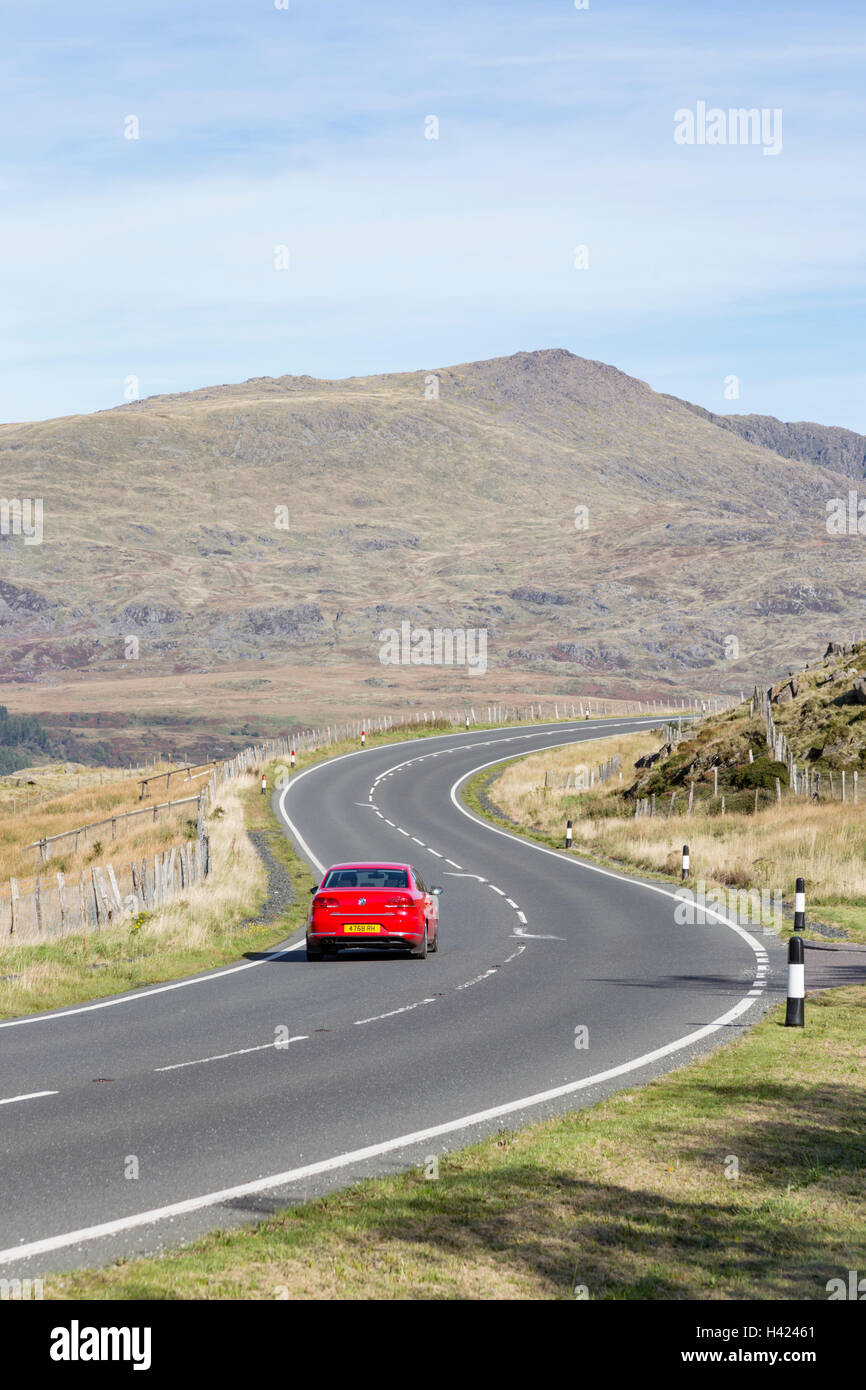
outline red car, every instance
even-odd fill
[[[373,863],[360,861],[337,864],[328,869],[320,884],[311,889],[313,896],[306,927],[306,952],[308,961],[321,961],[325,955],[334,956],[338,950],[350,947],[408,948],[413,958],[422,959],[437,951],[439,926],[438,897],[443,890],[439,887],[427,887],[418,871],[408,863]]]

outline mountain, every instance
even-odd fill
[[[774,417],[754,414],[746,415],[718,415],[683,400],[683,405],[708,421],[735,432],[744,439],[768,449],[783,457],[811,462],[856,479],[866,478],[866,436],[841,427],[825,426],[810,422],[785,423]]]
[[[294,701],[341,687],[355,701],[364,687],[396,690],[385,709],[424,690],[469,691],[481,705],[497,690],[738,690],[832,637],[849,638],[863,623],[862,538],[827,534],[827,501],[848,495],[856,451],[832,453],[833,469],[809,456],[781,456],[784,437],[748,438],[725,417],[710,416],[611,367],[558,349],[442,368],[334,381],[285,376],[150,398],[93,414],[0,429],[0,461],[6,498],[43,498],[45,538],[39,546],[11,533],[0,538],[1,698],[43,710],[88,682],[86,709],[109,712],[117,702],[173,704],[170,692],[209,689],[291,685]],[[379,633],[405,621],[417,626],[487,628],[489,672],[485,679],[454,670],[382,666]]]

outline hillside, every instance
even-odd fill
[[[812,462],[855,479],[866,478],[866,436],[841,427],[825,426],[811,422],[784,422],[774,417],[754,414],[744,415],[719,415],[687,402],[681,402],[698,415],[714,424],[732,431],[747,441],[771,450],[783,457]]]
[[[846,647],[831,643],[823,658],[771,685],[766,692],[776,731],[784,736],[798,769],[822,774],[815,793],[818,799],[840,799],[842,773],[846,773],[848,798],[853,795],[853,772],[861,776],[866,772],[866,642]],[[622,793],[627,801],[654,796],[664,805],[672,794],[683,802],[692,784],[696,800],[716,803],[715,786],[731,811],[754,810],[756,790],[762,806],[774,801],[777,777],[783,789],[790,786],[789,768],[784,761],[775,761],[767,744],[765,718],[754,698],[720,716],[702,721],[695,734],[644,758],[636,765],[637,779]]]
[[[196,690],[186,703],[201,709],[206,682],[239,673],[237,709],[289,689],[297,708],[315,692],[391,689],[383,708],[414,699],[419,686],[491,699],[494,689],[631,692],[738,690],[833,637],[849,638],[864,620],[859,539],[826,534],[826,501],[847,494],[849,477],[801,459],[785,458],[611,367],[552,349],[442,369],[335,381],[286,376],[151,398],[92,415],[10,426],[0,431],[0,452],[6,496],[44,498],[44,542],[26,546],[18,535],[2,536],[0,697],[36,710],[74,706],[86,682],[81,708],[109,713],[129,701],[172,707],[172,690]],[[489,675],[481,682],[455,670],[409,671],[379,664],[379,632],[407,620],[419,626],[487,628]],[[589,509],[586,529],[574,526],[577,507]],[[129,637],[138,640],[138,657],[128,660]]]

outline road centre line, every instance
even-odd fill
[[[0,1105],[10,1104],[33,1099],[60,1094],[55,1090],[45,1090],[36,1092],[23,1094],[6,1098],[0,1099]]]
[[[308,1040],[309,1035],[299,1035],[288,1038],[284,1043],[270,1042],[266,1044],[237,1050],[190,1061],[174,1064],[154,1069],[155,1072],[166,1072],[202,1064],[270,1049],[277,1051],[286,1049],[290,1043],[302,1040]]]

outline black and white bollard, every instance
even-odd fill
[[[565,848],[569,850],[572,846],[573,833],[572,824],[572,820],[568,818],[567,822],[565,836]]]
[[[263,772],[261,780],[261,792],[263,795],[266,794],[267,788],[267,781],[266,774]]]
[[[362,729],[361,734],[361,746],[364,747],[366,740],[366,735],[365,730]]]
[[[788,956],[787,997],[785,1027],[804,1027],[805,969],[804,960],[804,945],[802,937],[791,937],[789,941]]]
[[[682,853],[682,880],[684,881],[689,877],[690,869],[690,861],[689,846],[684,843]]]
[[[291,748],[290,757],[290,766],[293,770],[295,766],[295,750]]]
[[[469,730],[470,726],[470,722],[468,714],[467,715],[465,721],[465,727],[467,731]]]
[[[799,877],[796,881],[796,885],[794,911],[794,931],[801,931],[805,929],[805,885],[803,877]]]

